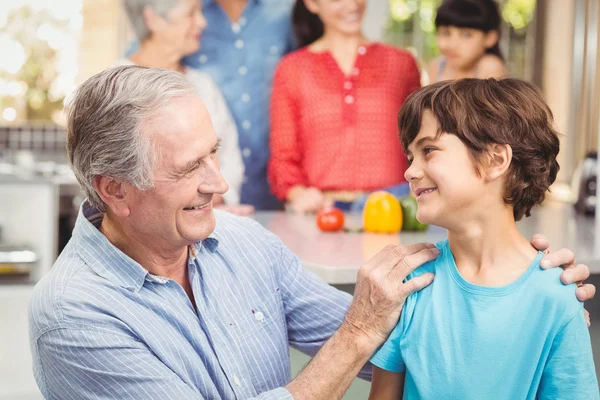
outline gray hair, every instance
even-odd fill
[[[124,3],[125,9],[132,28],[139,42],[141,42],[147,39],[151,33],[148,28],[145,21],[143,11],[145,7],[150,7],[159,15],[166,20],[170,11],[177,6],[177,4],[182,0],[125,0]]]
[[[153,172],[159,157],[158,149],[152,145],[150,136],[141,132],[145,122],[174,99],[188,95],[196,95],[195,89],[183,74],[165,69],[154,69],[138,66],[122,66],[108,69],[91,77],[78,87],[70,97],[66,110],[68,119],[67,132],[67,149],[69,160],[76,177],[90,204],[102,211],[106,211],[105,204],[92,186],[96,176],[107,176],[127,182],[141,190],[146,190],[154,187]]]

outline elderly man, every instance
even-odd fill
[[[211,198],[228,190],[217,165],[218,140],[207,111],[185,76],[168,70],[129,66],[107,70],[87,80],[75,93],[68,111],[68,151],[72,167],[88,199],[83,203],[72,238],[49,274],[37,285],[30,304],[30,331],[36,381],[46,399],[218,399],[249,398],[272,399],[339,399],[357,374],[369,378],[368,359],[396,324],[406,296],[430,283],[434,277],[427,274],[404,283],[403,278],[417,266],[436,257],[434,246],[423,244],[386,248],[360,269],[354,300],[303,270],[299,261],[277,238],[251,220],[212,209]],[[311,363],[292,381],[288,345],[315,356]],[[567,270],[573,281],[582,279],[589,273],[584,265]],[[573,264],[568,252],[555,252],[548,261]]]

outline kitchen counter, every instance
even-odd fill
[[[426,232],[405,232],[390,235],[366,233],[324,233],[317,228],[314,216],[298,215],[282,212],[256,212],[254,219],[275,234],[300,258],[307,269],[315,273],[330,284],[355,284],[358,268],[387,244],[408,244],[420,242],[436,242],[446,238],[446,231],[442,228],[430,226]],[[519,222],[518,227],[525,237],[529,238],[535,233],[544,233],[550,241],[552,249],[568,248],[575,252],[577,262],[587,264],[593,273],[600,273],[600,234],[595,233],[595,218],[576,214],[570,204],[546,202],[544,206],[535,209],[531,216]]]

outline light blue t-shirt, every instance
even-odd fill
[[[458,271],[447,240],[436,244],[441,253],[437,259],[420,267],[409,278],[428,272],[436,273],[434,284],[408,297],[398,324],[386,342],[370,361],[384,370],[405,373],[404,399],[487,399],[582,399],[591,400],[600,398],[593,359],[589,332],[584,317],[582,304],[575,298],[576,285],[563,285],[560,280],[561,269],[542,270],[539,264],[542,254],[538,255],[524,274],[514,282],[502,287],[486,287],[473,284],[463,279]]]

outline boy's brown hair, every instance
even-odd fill
[[[480,165],[491,145],[498,144],[509,144],[512,149],[512,157],[503,200],[513,206],[515,220],[520,220],[524,215],[528,217],[533,206],[542,202],[550,185],[555,181],[559,168],[556,158],[559,151],[559,133],[554,129],[552,113],[538,89],[532,84],[516,79],[507,78],[502,80],[490,79],[466,79],[439,82],[425,87],[415,92],[407,99],[398,116],[400,138],[405,151],[419,133],[423,112],[427,110],[431,111],[439,125],[438,135],[444,133],[456,135],[466,146],[476,165]]]

